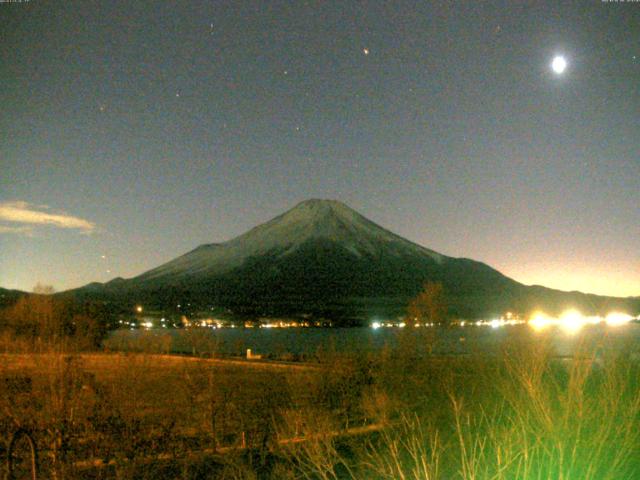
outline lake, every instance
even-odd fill
[[[570,334],[557,327],[552,327],[542,332],[536,332],[527,325],[506,326],[498,328],[484,326],[412,328],[286,328],[225,328],[217,329],[201,328],[195,329],[199,341],[207,344],[219,354],[228,355],[245,355],[246,349],[250,348],[254,354],[280,356],[285,354],[308,355],[321,351],[352,352],[372,352],[381,351],[386,347],[393,347],[408,341],[423,346],[430,345],[434,354],[450,354],[489,353],[513,342],[531,341],[550,342],[557,356],[571,356],[577,347],[586,347],[600,349],[612,347],[617,350],[628,348],[636,354],[640,353],[640,324],[635,323],[620,326],[594,325],[585,326],[578,332]],[[134,340],[144,336],[171,336],[173,353],[188,353],[192,351],[193,340],[188,338],[189,330],[173,329],[152,329],[148,330],[119,330],[111,333],[111,339],[117,338]]]

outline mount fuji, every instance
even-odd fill
[[[283,315],[308,314],[352,321],[375,315],[397,315],[403,312],[408,300],[415,295],[427,281],[442,282],[452,315],[464,317],[499,314],[507,310],[525,311],[534,308],[544,308],[551,312],[567,305],[587,307],[591,310],[614,299],[575,292],[562,292],[541,287],[526,287],[485,264],[473,260],[446,256],[405,239],[372,222],[339,201],[314,199],[302,202],[283,214],[227,242],[202,245],[179,257],[131,279],[116,279],[104,284],[94,283],[67,293],[129,304],[143,302],[165,309],[188,303],[200,308],[223,307],[238,314]]]

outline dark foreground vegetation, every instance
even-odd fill
[[[3,329],[0,362],[0,451],[3,475],[10,471],[9,478],[30,478],[35,467],[38,478],[73,479],[514,479],[640,479],[640,365],[633,349],[609,348],[605,339],[595,348],[578,350],[572,359],[557,359],[544,335],[534,342],[515,326],[501,350],[451,358],[422,354],[433,340],[426,330],[407,329],[395,348],[376,353],[339,354],[328,348],[297,364],[166,355],[162,338],[143,337],[136,353],[111,353],[90,347],[95,336],[71,322],[63,333],[56,322],[45,340],[8,326]]]
[[[596,357],[586,351],[572,360],[554,360],[545,345],[522,345],[516,341],[499,356],[414,359],[408,349],[389,351],[378,357],[321,355],[314,364],[296,366],[143,354],[68,354],[64,353],[6,354],[1,359],[2,454],[6,457],[12,436],[19,430],[26,432],[11,449],[15,478],[24,478],[31,464],[29,438],[36,444],[40,478],[362,478],[633,479],[639,474],[640,368],[620,353],[606,352]]]

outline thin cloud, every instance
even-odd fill
[[[42,211],[43,207],[38,207],[22,201],[15,201],[13,202],[0,202],[0,220],[17,223],[32,225],[48,225],[68,229],[77,229],[84,233],[90,233],[96,228],[95,224],[87,220],[62,213],[55,214]],[[0,233],[27,233],[29,227],[0,226]],[[27,230],[21,232],[17,231],[22,228]]]
[[[0,234],[20,234],[30,236],[33,234],[33,229],[30,227],[14,227],[10,226],[0,225]]]

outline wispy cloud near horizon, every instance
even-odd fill
[[[17,227],[4,225],[0,225],[0,234],[15,234],[20,235],[33,236],[33,228],[28,226],[23,226]]]
[[[47,225],[67,229],[74,229],[79,230],[83,233],[90,233],[94,231],[96,226],[93,222],[77,217],[69,215],[63,212],[59,213],[50,213],[44,210],[49,208],[45,206],[36,206],[24,201],[12,201],[8,202],[0,202],[0,221],[26,224],[30,226],[14,226],[0,225],[0,233],[9,233],[30,235],[33,231],[31,226],[40,225]]]

